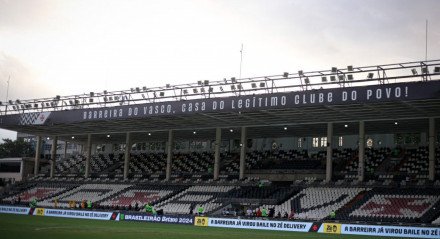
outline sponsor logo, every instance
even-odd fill
[[[184,216],[164,215],[148,215],[139,213],[135,214],[132,213],[123,215],[121,213],[119,220],[132,221],[137,221],[152,222],[161,223],[180,224],[192,224],[194,223],[193,218],[192,216]]]
[[[337,234],[341,234],[341,224],[331,223],[323,223],[323,231],[324,233]]]
[[[36,214],[34,215],[40,216],[44,216],[45,212],[45,209],[43,208],[36,208]]]
[[[207,217],[195,217],[194,224],[196,226],[208,226],[209,218]]]

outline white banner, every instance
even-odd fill
[[[239,219],[217,218],[209,218],[208,226],[213,227],[235,228],[252,229],[270,230],[283,231],[306,232],[308,232],[312,225],[312,222],[298,222],[282,221],[260,220],[243,220]]]
[[[44,216],[60,217],[73,218],[91,219],[100,220],[110,220],[113,213],[111,212],[88,211],[70,210],[49,209],[48,209],[45,209],[44,214]]]
[[[341,233],[344,234],[360,235],[377,236],[403,237],[414,238],[440,238],[440,228],[424,227],[414,227],[394,226],[366,225],[346,224],[342,224]]]
[[[29,214],[30,208],[26,207],[20,207],[4,206],[0,206],[0,213],[18,214],[22,214],[25,215]]]

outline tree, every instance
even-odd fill
[[[3,139],[4,143],[0,144],[0,158],[11,157],[25,157],[34,156],[35,152],[35,151],[33,147],[30,143],[24,141],[23,139],[19,139],[14,141],[10,139]]]

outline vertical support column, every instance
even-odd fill
[[[90,176],[90,163],[91,159],[92,143],[92,136],[93,135],[89,134],[88,135],[86,150],[86,156],[85,169],[85,173],[84,177],[87,178]]]
[[[247,146],[247,139],[246,141],[247,133],[247,129],[246,127],[242,127],[241,130],[241,139],[240,144],[241,142],[240,155],[240,161],[239,178],[240,180],[244,179],[245,167],[246,150]]]
[[[50,167],[50,178],[53,178],[55,170],[56,159],[57,145],[57,140],[58,140],[57,136],[54,136],[52,142],[51,154]]]
[[[428,133],[429,141],[429,180],[433,181],[434,179],[435,181],[435,119],[431,117],[430,119],[429,117],[429,135]]]
[[[128,179],[129,167],[130,156],[131,146],[131,134],[132,133],[128,132],[126,134],[126,143],[125,152],[124,169],[124,179]]]
[[[326,166],[326,182],[330,182],[332,179],[332,147],[333,129],[333,123],[331,122],[330,121],[327,125],[327,147]]]
[[[360,181],[364,181],[365,167],[365,123],[364,121],[360,121],[359,124],[359,157],[358,176],[358,180]]]
[[[39,167],[41,155],[41,144],[42,140],[41,136],[37,136],[37,141],[35,147],[35,154],[34,171],[34,175],[37,175],[39,172]]]
[[[214,160],[215,158],[214,165],[214,180],[218,180],[220,167],[220,153],[221,135],[221,128],[216,128],[216,138],[215,145]]]
[[[174,143],[173,134],[173,130],[169,130],[168,138],[167,151],[167,157],[166,174],[166,181],[169,181],[171,177],[171,172],[173,148],[173,141]]]
[[[69,142],[65,141],[64,148],[64,158],[67,159],[67,151],[68,143]]]

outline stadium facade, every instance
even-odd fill
[[[134,201],[123,201],[137,194],[152,198],[135,202],[152,202],[167,213],[186,213],[198,204],[204,204],[208,213],[216,213],[230,205],[276,208],[274,213],[297,212],[296,218],[321,220],[329,217],[329,211],[336,210],[341,220],[391,220],[396,217],[405,222],[434,222],[439,216],[440,197],[438,193],[440,168],[439,131],[435,128],[440,122],[440,60],[433,60],[361,67],[348,66],[342,69],[333,67],[329,70],[291,73],[286,72],[280,75],[240,79],[232,78],[219,81],[200,81],[195,84],[178,85],[150,88],[145,86],[112,92],[92,92],[86,94],[29,100],[12,100],[0,103],[0,127],[35,136],[36,151],[34,173],[29,180],[37,188],[45,188],[49,191],[41,197],[41,204],[50,207],[55,196],[61,199],[62,203],[88,195],[102,208],[132,205]],[[40,164],[44,149],[43,141],[52,147],[48,165]],[[388,211],[381,206],[395,199],[403,205]],[[69,153],[57,151],[60,141],[66,150],[70,144],[80,145]],[[255,188],[256,177],[259,181],[264,188]],[[82,193],[100,191],[100,196]],[[412,187],[424,187],[425,191],[418,191]],[[390,187],[397,192],[388,195]],[[413,203],[424,206],[418,208],[412,207]],[[3,199],[11,201],[13,195]],[[384,213],[379,215],[374,214],[378,210]],[[278,183],[269,186],[269,181]],[[286,187],[286,182],[294,185]]]

